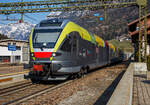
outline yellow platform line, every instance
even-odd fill
[[[0,75],[0,77],[10,76],[20,74],[28,73],[30,71],[28,70],[21,72],[11,73]]]
[[[0,69],[10,68],[14,68],[17,67],[15,68],[19,67],[18,68],[22,67],[23,69],[23,66],[10,66],[6,67],[0,67]]]
[[[3,82],[7,82],[12,80],[14,78],[3,78],[5,79],[0,79],[0,83]]]

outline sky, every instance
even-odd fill
[[[29,22],[35,24],[39,23],[40,21],[46,19],[46,16],[50,13],[46,12],[43,12],[39,13],[25,13],[24,18],[24,22]],[[2,19],[6,19],[6,15],[0,15],[0,24],[17,23],[15,22],[17,21],[5,21]],[[7,16],[11,19],[20,19],[21,17],[21,15],[19,14],[11,14]],[[21,0],[0,0],[0,3],[5,3],[16,2],[20,2]],[[40,0],[22,0],[24,1],[42,1]]]

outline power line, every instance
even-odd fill
[[[36,19],[29,16],[25,14],[23,15],[30,19],[37,22],[37,20]]]
[[[42,12],[59,11],[72,11],[77,10],[75,11],[82,10],[92,10],[108,8],[116,8],[132,6],[137,6],[137,4],[136,0],[104,0],[72,0],[48,0],[44,1],[42,0],[40,1],[24,2],[20,2],[4,3],[0,3],[0,8],[1,6],[0,13],[1,14],[6,14],[23,13],[33,13]]]

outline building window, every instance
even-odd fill
[[[10,62],[10,56],[0,56],[0,62]]]
[[[16,43],[13,43],[13,45],[16,45]]]
[[[8,43],[8,46],[12,44],[10,43]]]
[[[18,61],[20,60],[20,56],[15,56],[15,60]]]
[[[16,46],[16,50],[21,50],[21,47],[20,46]]]

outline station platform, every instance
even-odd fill
[[[137,74],[139,75],[134,75],[133,78],[133,96],[132,105],[150,105],[150,81],[145,74]]]
[[[108,105],[150,105],[150,73],[147,69],[146,63],[131,62],[126,71],[114,91],[107,104]]]
[[[21,72],[30,71],[28,69],[24,69],[23,66],[6,66],[8,67],[4,66],[6,67],[0,67],[0,77],[4,76],[13,75]]]
[[[24,74],[28,74],[29,70],[28,69],[24,69],[23,66],[3,66],[5,67],[0,67],[0,86],[3,85],[16,82],[24,80]]]

